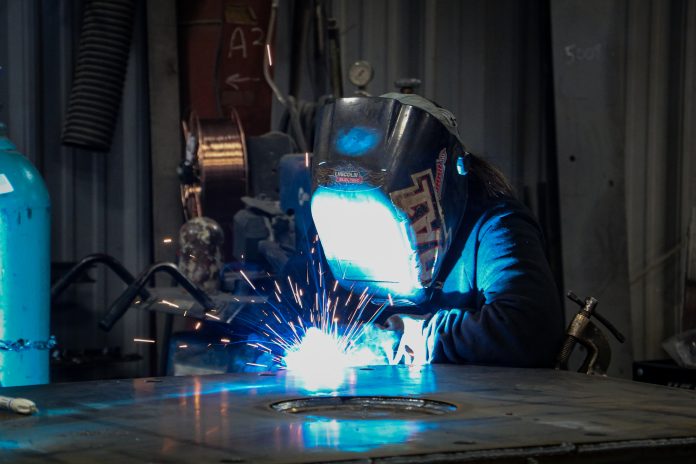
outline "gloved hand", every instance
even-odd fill
[[[396,314],[389,317],[383,326],[377,326],[383,329],[396,332],[399,336],[400,340],[395,352],[394,357],[390,362],[392,364],[398,364],[402,363],[412,365],[420,365],[428,363],[426,351],[426,339],[424,333],[424,324],[431,314],[423,315]]]
[[[461,326],[463,321],[467,316],[468,312],[457,309],[440,310],[432,317],[423,331],[423,336],[425,339],[425,357],[428,363],[435,361],[447,360],[454,363],[462,363],[466,361],[456,351],[457,340],[461,340]]]

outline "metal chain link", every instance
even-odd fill
[[[55,347],[57,344],[55,336],[50,336],[48,340],[44,341],[33,341],[21,339],[14,341],[4,340],[0,340],[0,352],[5,351],[22,351],[34,349],[37,350],[49,350]]]

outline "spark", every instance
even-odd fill
[[[161,303],[167,305],[171,307],[178,308],[176,309],[180,308],[179,305],[176,304],[163,299],[164,300],[160,300]]]
[[[268,368],[268,365],[265,365],[251,362],[247,362],[246,364],[252,366],[260,367],[264,368]]]
[[[245,271],[240,270],[240,272],[243,277],[251,287],[252,289],[256,290],[256,288],[246,275],[244,272]]]
[[[307,152],[305,152],[305,165],[308,169],[309,167],[309,153]]]
[[[171,237],[165,237],[162,241],[162,243],[166,244],[170,244],[174,241],[173,240]]]
[[[178,346],[179,349],[183,349],[188,348],[188,345],[187,344],[183,344]]]
[[[271,53],[270,44],[266,44],[266,48],[269,65],[269,67],[272,67],[273,63],[272,62],[272,58]]]
[[[155,340],[148,339],[134,338],[134,342],[145,343],[150,343],[154,344],[155,342]]]
[[[220,320],[220,317],[217,316],[210,313],[205,313],[205,316],[212,318],[216,320]]]
[[[223,343],[230,343],[230,339],[226,338],[222,338],[219,340]]]
[[[199,330],[201,326],[201,322],[200,321],[196,323],[195,326],[195,330]]]

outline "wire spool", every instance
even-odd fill
[[[234,215],[244,207],[240,197],[247,195],[249,182],[248,177],[248,162],[244,132],[237,112],[233,110],[229,120],[221,119],[199,119],[196,113],[192,112],[188,124],[184,124],[184,132],[187,142],[187,161],[191,163],[195,177],[194,182],[182,184],[182,201],[187,221],[195,217],[207,216],[218,222],[225,232],[225,260],[233,260],[232,227]]]

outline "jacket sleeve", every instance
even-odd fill
[[[532,217],[519,211],[507,211],[499,214],[493,214],[479,227],[473,250],[475,269],[466,271],[473,274],[475,288],[480,304],[475,308],[446,308],[438,310],[424,328],[428,358],[433,362],[443,362],[535,367],[552,367],[563,336],[562,311],[556,287],[545,256],[540,229]]]

